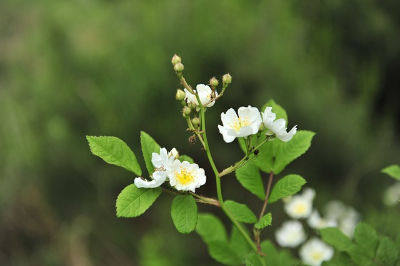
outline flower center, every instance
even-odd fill
[[[180,168],[180,172],[174,171],[175,176],[176,180],[179,184],[186,185],[193,182],[196,176],[195,170],[192,169],[192,170],[182,167]]]
[[[312,259],[315,261],[322,261],[323,257],[323,253],[321,252],[313,252],[311,255]]]
[[[229,124],[230,127],[236,131],[238,131],[243,127],[250,125],[250,117],[246,116],[247,117],[241,117],[232,119],[232,120]]]
[[[306,206],[303,204],[298,204],[295,208],[295,212],[298,214],[303,214],[306,210]]]

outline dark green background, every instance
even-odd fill
[[[400,163],[399,141],[400,137],[400,2],[387,0],[289,1],[98,1],[2,0],[0,7],[0,265],[219,265],[209,258],[205,245],[196,234],[181,235],[174,229],[170,216],[171,195],[163,195],[147,213],[137,219],[117,219],[115,215],[115,200],[120,191],[135,178],[131,173],[105,163],[90,152],[84,135],[113,135],[127,142],[141,161],[139,136],[141,129],[154,137],[160,145],[189,155],[206,170],[210,181],[197,192],[209,196],[216,196],[211,169],[199,145],[189,146],[187,139],[189,135],[174,96],[179,84],[170,61],[175,52],[183,57],[185,76],[190,84],[207,83],[212,76],[219,78],[228,71],[233,77],[233,82],[222,99],[207,112],[210,145],[218,168],[222,169],[240,158],[241,152],[236,143],[225,144],[217,128],[221,113],[231,108],[250,105],[260,107],[271,98],[284,107],[289,115],[289,128],[297,124],[300,130],[310,130],[317,133],[309,151],[285,170],[280,176],[290,173],[301,174],[317,192],[315,206],[320,209],[329,199],[339,199],[359,210],[364,220],[378,227],[379,231],[396,237],[399,207],[387,208],[382,205],[382,192],[395,182],[379,172],[389,164]],[[262,204],[241,187],[231,174],[223,180],[225,198],[248,203],[257,214]],[[279,202],[272,206],[274,226],[262,236],[272,238],[272,231],[286,218]],[[219,211],[202,205],[200,211]]]

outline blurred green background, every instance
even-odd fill
[[[210,143],[218,168],[222,169],[242,157],[237,143],[225,144],[217,128],[221,113],[231,108],[250,105],[260,107],[271,98],[284,107],[289,115],[289,128],[297,124],[299,129],[316,132],[311,149],[283,172],[301,174],[318,193],[314,204],[318,209],[331,199],[338,199],[356,208],[364,220],[378,227],[379,231],[394,237],[398,235],[399,207],[384,207],[381,194],[394,182],[379,171],[389,164],[400,163],[400,2],[391,0],[281,1],[150,1],[109,0],[39,1],[2,0],[0,6],[0,265],[219,265],[208,256],[206,246],[196,234],[180,235],[174,228],[169,214],[172,196],[162,195],[151,209],[137,219],[117,219],[115,215],[115,200],[120,191],[136,177],[126,171],[107,164],[90,153],[85,135],[111,135],[124,139],[140,159],[140,130],[149,133],[161,146],[177,148],[181,154],[188,154],[211,175],[211,169],[199,145],[189,146],[187,139],[189,135],[174,96],[179,84],[170,61],[175,52],[182,57],[188,82],[194,86],[229,72],[233,77],[233,82],[222,99],[207,112]],[[246,202],[257,212],[262,204],[239,185],[231,174],[223,182],[225,198]],[[284,217],[279,203],[271,207],[276,227]],[[208,196],[216,196],[214,182],[210,181],[199,193]],[[219,212],[208,206],[199,206],[200,211]],[[263,237],[272,237],[273,226]]]

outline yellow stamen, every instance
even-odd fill
[[[321,261],[323,257],[323,254],[320,252],[315,252],[311,254],[311,258],[312,257],[314,261]]]
[[[180,168],[180,172],[174,171],[174,173],[177,183],[182,184],[180,185],[185,185],[189,184],[193,182],[196,176],[195,170],[193,169],[188,169],[181,166]]]
[[[295,207],[295,212],[299,214],[302,213],[304,213],[306,209],[306,208],[304,204],[300,204]]]
[[[228,125],[233,129],[236,131],[238,131],[243,127],[248,126],[250,123],[250,117],[246,116],[247,117],[241,117],[232,119],[232,120]]]

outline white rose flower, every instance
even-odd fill
[[[282,224],[282,225],[275,233],[276,240],[279,245],[283,247],[296,247],[302,243],[306,238],[305,232],[304,232],[302,224],[298,221],[287,221]]]
[[[152,153],[152,163],[155,168],[155,170],[152,176],[152,180],[150,181],[143,179],[140,177],[135,178],[134,183],[138,188],[155,188],[160,186],[166,181],[169,169],[174,160],[174,155],[176,151],[174,147],[169,154],[165,148],[160,148],[160,154]]]
[[[195,192],[195,189],[200,187],[200,186],[205,184],[206,180],[205,171],[196,164],[191,164],[187,161],[181,162],[179,160],[175,160],[171,166],[168,176],[169,177],[170,185],[174,187],[175,189],[185,191],[190,191]]]
[[[314,190],[310,188],[306,188],[301,195],[296,195],[289,198],[285,203],[284,208],[287,214],[292,218],[296,219],[305,218],[309,217],[312,211],[313,207],[313,200],[315,196],[315,192]]]
[[[327,261],[331,259],[333,256],[334,252],[333,248],[329,246],[322,241],[317,238],[313,238],[308,241],[301,247],[299,251],[300,255],[300,258],[307,264],[311,266],[319,266],[321,265],[323,261]]]
[[[345,205],[345,204],[339,201],[331,201],[326,205],[325,210],[325,215],[326,219],[333,220],[337,222],[339,229],[350,238],[353,238],[355,228],[360,218],[359,214],[353,207]]]
[[[400,182],[398,182],[391,186],[387,189],[386,190],[384,194],[383,199],[384,204],[388,206],[392,206],[398,203],[400,199]]]
[[[259,110],[254,107],[249,106],[247,107],[240,107],[238,110],[239,117],[236,113],[231,107],[226,113],[221,113],[222,126],[218,124],[219,131],[223,136],[224,142],[228,143],[232,142],[236,137],[246,137],[253,134],[256,134],[258,131],[262,122],[261,116]]]
[[[272,112],[272,107],[267,107],[262,115],[263,116],[263,120],[264,126],[269,129],[268,130],[265,135],[274,135],[274,134],[281,140],[285,142],[287,142],[291,140],[294,135],[295,135],[297,130],[296,126],[294,126],[288,133],[286,130],[286,122],[283,118],[276,120],[276,114]]]
[[[193,92],[197,92],[200,99],[202,105],[205,107],[212,107],[215,103],[215,101],[210,102],[207,106],[204,106],[206,104],[210,101],[212,92],[212,89],[208,86],[203,84],[199,84],[196,86],[196,90]],[[197,99],[195,95],[191,93],[186,89],[184,89],[185,93],[185,99],[188,103],[192,102],[196,104],[198,106],[199,104]],[[215,92],[215,97],[217,97],[219,93]],[[199,106],[197,109],[200,110]]]
[[[337,227],[337,222],[333,220],[330,220],[322,218],[317,210],[314,210],[307,220],[308,223],[311,228],[316,229],[320,229],[328,227]]]

